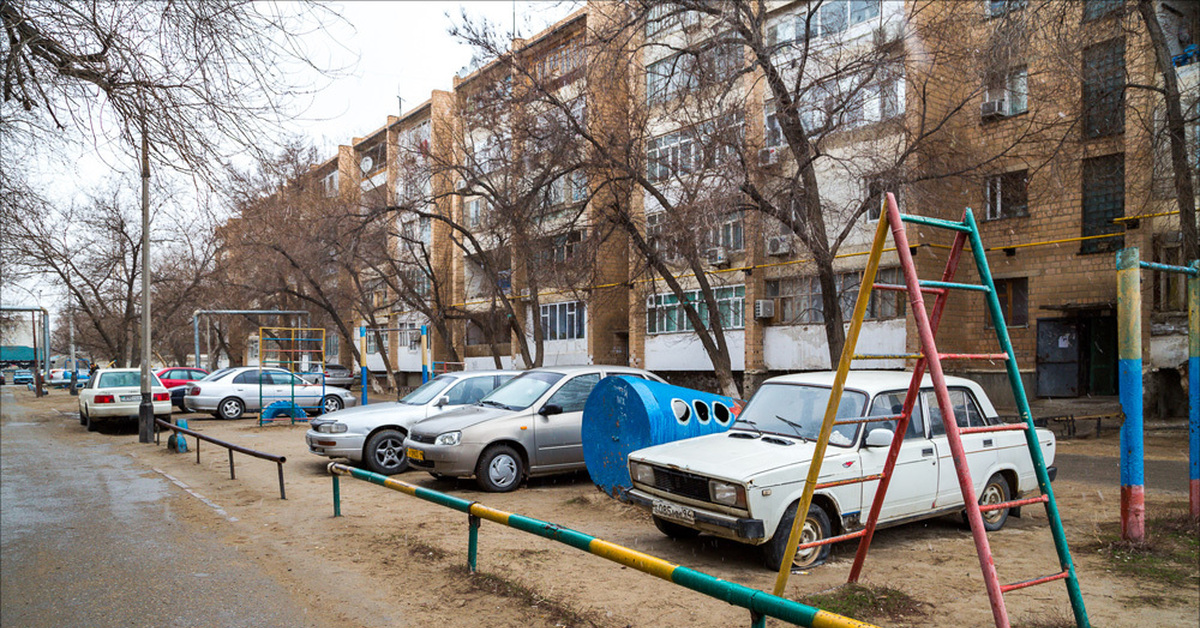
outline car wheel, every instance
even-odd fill
[[[88,432],[94,432],[98,430],[98,422],[95,420],[88,414],[86,417],[86,428]]]
[[[244,412],[244,403],[239,399],[234,397],[230,397],[222,400],[218,405],[218,417],[227,420],[240,419]]]
[[[799,503],[794,501],[785,511],[773,537],[764,547],[764,557],[768,568],[778,571],[783,563],[788,540]],[[828,538],[831,530],[830,520],[824,509],[814,503],[810,508],[802,530],[799,545]],[[805,569],[823,564],[830,554],[830,544],[819,546],[797,551],[791,560],[793,569]]]
[[[999,504],[1010,500],[1010,492],[1007,480],[1000,474],[994,474],[988,480],[979,496],[978,502],[980,506]],[[1005,524],[1009,515],[1009,509],[1003,509],[983,512],[981,514],[985,530],[992,532],[1001,529]]]
[[[87,425],[87,417],[86,406],[80,405],[79,418],[80,425],[85,426]]]
[[[479,486],[486,492],[507,492],[515,490],[523,477],[523,462],[519,454],[510,445],[495,445],[485,451],[478,461],[476,468],[476,479]]]
[[[342,409],[344,406],[343,400],[339,397],[332,395],[327,395],[322,402],[322,409],[324,414],[335,412]]]
[[[397,430],[386,429],[373,434],[365,444],[363,455],[363,461],[368,470],[381,475],[391,475],[400,473],[408,469],[406,451],[403,445],[405,436]]]
[[[658,530],[671,539],[682,540],[686,540],[696,538],[700,533],[698,530],[660,518],[661,517],[653,517],[654,523]]]

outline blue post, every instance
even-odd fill
[[[1122,539],[1142,543],[1145,537],[1145,523],[1143,451],[1143,406],[1141,300],[1139,252],[1135,246],[1119,250],[1116,257],[1118,294],[1118,340],[1119,396],[1124,416],[1120,434],[1120,471],[1121,483],[1120,506]]]
[[[427,356],[428,350],[428,338],[427,325],[422,325],[420,329],[421,335],[422,374],[422,383],[429,382],[429,361]]]
[[[1193,519],[1200,519],[1200,279],[1196,274],[1188,275],[1187,284],[1189,323],[1189,354],[1188,367],[1189,389],[1189,457],[1190,461],[1189,480],[1189,504],[1190,514]],[[1200,260],[1191,262],[1191,268],[1195,271],[1200,270]]]
[[[361,394],[361,405],[367,405],[368,371],[366,363],[367,361],[365,347],[366,330],[365,326],[360,326],[360,354],[362,357],[362,364],[360,364]]]

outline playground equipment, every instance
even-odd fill
[[[501,510],[339,463],[332,462],[326,467],[331,476],[335,517],[341,517],[339,475],[345,475],[379,485],[442,506],[468,514],[468,568],[473,574],[477,569],[478,531],[483,519],[562,543],[632,568],[751,611],[751,625],[755,628],[764,628],[767,615],[801,626],[825,628],[876,628],[872,625],[734,583],[680,565],[552,523]]]
[[[1121,501],[1120,505],[1122,538],[1141,543],[1145,538],[1145,520],[1143,458],[1143,390],[1141,269],[1163,272],[1182,274],[1187,277],[1188,331],[1189,458],[1189,508],[1191,517],[1200,519],[1200,260],[1193,261],[1189,267],[1175,266],[1140,261],[1138,247],[1128,247],[1117,252],[1119,393],[1125,419],[1120,432]]]
[[[1004,598],[1006,592],[1064,579],[1077,627],[1086,628],[1089,623],[1070,553],[1013,350],[975,219],[968,207],[961,222],[900,214],[894,195],[888,192],[871,249],[809,472],[784,556],[795,556],[795,550],[859,537],[859,546],[848,580],[855,583],[860,575],[924,374],[928,367],[942,416],[968,518],[997,628],[1008,628],[1010,624]],[[896,420],[896,427],[882,475],[863,477],[861,481],[879,481],[863,530],[802,545],[799,540],[821,469],[821,464],[834,425],[850,422]],[[1057,552],[1061,572],[1001,586],[980,512],[1013,508],[1036,503],[1044,503]],[[1037,497],[979,506],[961,438],[962,434],[1023,429],[1041,494]],[[940,363],[946,359],[1003,360],[1022,423],[959,428]],[[891,358],[915,359],[913,374],[901,414],[836,422],[836,415],[851,363],[855,360],[873,360]],[[875,355],[854,353],[873,289],[907,293],[920,337],[921,353],[908,355]],[[1002,354],[939,354],[934,338],[951,290],[983,292]],[[919,280],[903,223],[950,230],[956,233],[941,281]],[[875,280],[889,228],[904,276],[904,285],[875,284]],[[969,243],[981,284],[952,283],[961,256]],[[792,561],[784,559],[773,591],[777,596],[785,589]],[[934,304],[927,313],[924,294],[937,295]]]
[[[392,328],[359,326],[360,344],[360,355],[362,356],[363,364],[360,370],[361,380],[361,405],[367,405],[368,369],[366,365],[367,347],[366,340],[368,332],[375,333],[397,332],[402,342],[406,342],[415,335],[419,335],[422,370],[422,383],[429,381],[432,368],[436,363],[431,362],[431,352],[429,351],[428,330],[426,325],[422,325],[418,328]],[[381,347],[380,350],[387,351],[387,347]]]
[[[650,446],[692,437],[729,430],[742,406],[732,398],[629,376],[612,376],[601,380],[589,395],[584,408],[581,428],[585,462],[592,481],[610,496],[621,499],[623,493],[632,487],[627,458],[630,452]]]
[[[260,363],[263,367],[271,366],[290,371],[293,375],[315,369],[318,373],[324,370],[325,329],[321,328],[259,327]],[[259,424],[286,420],[293,424],[298,421],[305,422],[310,411],[320,415],[324,410],[324,378],[321,378],[322,393],[313,407],[298,404],[295,392],[296,378],[291,378],[285,394],[272,393],[277,387],[264,388],[265,373],[259,380],[259,391],[260,403]]]

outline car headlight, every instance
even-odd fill
[[[450,446],[459,444],[461,437],[461,431],[453,431],[438,435],[435,440],[434,445],[443,445]]]
[[[655,482],[654,469],[648,465],[630,461],[630,467],[631,475],[634,480],[640,483],[653,486]]]
[[[744,487],[731,483],[715,480],[709,480],[709,486],[710,496],[713,502],[724,505],[735,507],[746,508],[746,497]]]
[[[325,423],[318,426],[318,431],[326,433],[345,433],[348,429],[348,425],[338,422],[332,422],[330,423]]]

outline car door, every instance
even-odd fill
[[[934,507],[944,508],[963,504],[962,496],[956,469],[945,431],[942,414],[933,391],[929,390],[921,392],[929,416],[930,436],[937,449],[939,462],[938,496]],[[978,489],[987,479],[986,475],[998,459],[998,454],[994,444],[996,433],[961,434],[961,439],[972,481]],[[983,415],[969,390],[952,388],[948,390],[958,428],[985,426]]]
[[[920,398],[918,399],[907,428],[880,513],[880,520],[886,521],[915,515],[928,511],[937,497],[939,462],[936,447],[926,435]],[[868,423],[862,438],[864,445],[860,450],[862,473],[867,476],[883,473],[889,447],[865,447],[866,436],[871,429],[884,428],[895,431],[895,421]],[[880,393],[873,402],[868,416],[890,416],[901,414],[907,390]],[[879,484],[878,480],[862,483],[862,517],[864,521],[873,502]]]
[[[240,372],[233,377],[233,393],[243,401],[246,411],[256,411],[275,400],[275,388],[267,373],[257,369]]]
[[[583,409],[588,396],[601,379],[601,373],[594,372],[575,375],[560,385],[544,403],[535,404],[534,426],[535,431],[536,465],[540,467],[583,467],[582,438],[581,434]],[[561,413],[547,415],[541,414],[541,410],[552,405],[561,407]]]
[[[320,385],[310,383],[294,374],[282,371],[270,371],[269,375],[273,385],[273,392],[277,399],[289,400],[299,406],[307,408],[314,408],[320,405],[324,388]]]

